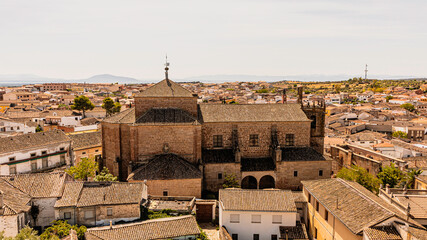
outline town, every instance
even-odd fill
[[[207,83],[197,82],[175,82],[169,78],[169,66],[167,62],[163,80],[148,84],[43,83],[0,88],[0,239],[78,239],[98,240],[117,239],[208,239],[216,240],[261,239],[393,239],[416,240],[427,239],[427,86],[426,79],[398,80],[381,80],[356,78],[334,82],[299,82],[295,81]]]

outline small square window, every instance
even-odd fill
[[[276,234],[272,234],[274,235],[271,235],[271,240],[278,240],[278,236]]]
[[[219,180],[223,178],[223,174],[222,173],[218,173],[218,178]]]
[[[251,223],[261,223],[261,215],[252,215]]]
[[[31,153],[30,155],[31,157],[35,157],[36,155],[36,153]]]
[[[294,177],[297,177],[298,175],[298,171],[294,171]]]
[[[240,221],[240,215],[238,214],[230,214],[230,223],[239,223]]]
[[[257,134],[251,134],[250,137],[249,142],[249,146],[254,147],[259,146],[259,135]]]
[[[15,157],[9,157],[9,161],[15,161]]]
[[[64,212],[64,219],[71,219],[71,212]]]
[[[99,152],[98,148],[97,150],[96,148],[95,152]]]
[[[319,176],[323,176],[323,170],[319,170]]]
[[[83,155],[87,153],[86,152],[82,152]]]
[[[66,148],[62,147],[61,146],[60,151],[64,151],[64,149]]]
[[[107,216],[112,216],[113,214],[113,209],[111,208],[107,208]]]
[[[168,191],[163,191],[163,196],[168,196]]]
[[[232,240],[238,240],[238,234],[232,234]]]
[[[253,240],[259,240],[260,238],[259,239],[259,234],[253,234]]]
[[[46,155],[47,153],[47,151],[42,151],[42,155]]]
[[[221,135],[214,135],[213,138],[213,147],[223,147],[223,136]]]

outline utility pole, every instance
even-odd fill
[[[365,82],[367,79],[368,66],[366,63],[365,68]]]

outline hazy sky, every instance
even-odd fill
[[[427,0],[369,0],[364,1],[354,0],[294,0],[219,0],[211,1],[160,0],[150,1],[134,0],[0,0],[0,74],[34,74],[46,77],[73,78],[85,78],[93,75],[106,73],[143,79],[151,78],[162,79],[164,58],[167,52],[171,65],[170,75],[172,79],[203,75],[229,74],[266,75],[280,76],[284,75],[321,74],[331,75],[340,74],[362,75],[365,62],[369,65],[370,73],[378,75],[403,76],[427,76]]]

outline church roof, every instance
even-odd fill
[[[206,123],[211,122],[291,122],[310,121],[302,110],[300,104],[200,104],[201,120]]]
[[[106,118],[105,118],[103,122],[112,123],[134,123],[135,121],[135,108],[131,108],[126,110],[125,110]]]
[[[179,84],[172,81],[168,79],[165,79],[150,87],[144,91],[137,94],[136,95],[135,97],[194,97],[191,91],[188,90],[183,87]]]
[[[201,171],[185,159],[177,155],[172,153],[162,154],[157,155],[150,159],[148,163],[140,167],[129,175],[128,180],[156,180],[179,179],[193,179],[202,177]]]
[[[197,120],[190,114],[186,111],[181,109],[175,108],[152,108],[147,111],[140,117],[136,120],[136,123],[197,123]]]

